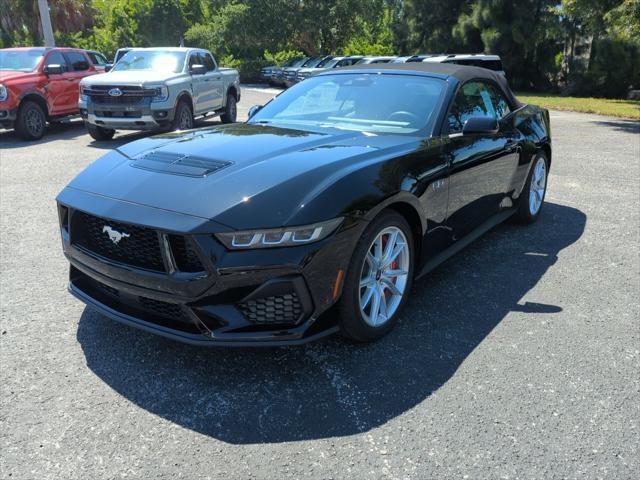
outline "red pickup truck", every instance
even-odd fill
[[[56,122],[78,113],[79,82],[82,78],[99,73],[85,51],[79,49],[65,48],[28,47],[0,49],[0,127],[13,128],[24,140],[37,140],[44,135],[47,122]]]

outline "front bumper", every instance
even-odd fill
[[[65,188],[58,200],[67,217],[62,223],[63,250],[71,264],[69,291],[83,302],[109,317],[126,324],[182,342],[204,345],[270,345],[301,344],[336,332],[338,328],[334,316],[323,315],[337,300],[341,291],[341,282],[364,223],[359,221],[348,222],[341,230],[323,241],[303,246],[261,250],[228,251],[214,239],[212,233],[229,229],[197,218],[107,199]],[[74,226],[72,218],[78,208],[114,222],[143,224],[163,234],[187,236],[194,243],[205,268],[199,273],[175,272],[171,273],[153,272],[96,255],[77,245],[72,238]]]
[[[0,126],[4,128],[13,128],[17,115],[18,108],[14,108],[12,109],[0,109]]]
[[[153,103],[148,98],[141,102],[133,105],[119,104],[97,103],[93,101],[80,101],[78,106],[82,118],[90,124],[106,128],[125,130],[154,130],[169,125],[173,119],[175,114],[174,104],[170,101]]]

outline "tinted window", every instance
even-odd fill
[[[108,63],[105,57],[102,55],[98,53],[94,52],[87,52],[87,53],[91,60],[94,65],[104,66],[107,62]]]
[[[89,69],[90,66],[89,63],[84,55],[78,52],[65,52],[71,66],[72,70],[77,71],[83,71]]]
[[[45,66],[54,65],[60,65],[62,66],[64,71],[68,70],[66,61],[64,56],[59,52],[54,52],[48,56],[46,60]]]
[[[201,57],[205,66],[207,71],[214,71],[215,69],[215,64],[210,54],[201,54]]]
[[[511,111],[508,103],[506,99],[503,95],[498,88],[492,85],[488,85],[494,110],[494,114],[495,118],[499,120],[506,116]]]
[[[474,117],[496,117],[496,114],[492,99],[491,93],[488,85],[482,82],[469,82],[459,90],[453,103],[448,117],[449,133],[459,133],[468,119]]]

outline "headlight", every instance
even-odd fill
[[[7,100],[8,96],[8,89],[2,84],[0,84],[0,101],[4,101]]]
[[[227,248],[232,250],[243,249],[271,248],[293,246],[312,243],[321,240],[325,238],[335,231],[342,222],[342,217],[326,221],[304,226],[280,228],[219,233],[215,234],[216,238],[224,244]]]
[[[154,102],[162,102],[166,101],[169,97],[169,94],[168,87],[164,86],[159,86],[161,87],[156,87],[156,93],[152,100]]]
[[[80,101],[85,103],[89,101],[89,96],[85,93],[85,89],[86,87],[82,85],[80,85],[79,100]]]

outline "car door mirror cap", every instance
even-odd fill
[[[496,134],[499,130],[499,126],[498,122],[495,118],[491,117],[472,117],[465,121],[462,132],[463,135],[474,134]]]
[[[263,108],[263,105],[255,105],[251,107],[248,112],[248,118],[250,119],[256,114]]]
[[[48,75],[57,74],[61,74],[65,72],[64,68],[62,65],[58,64],[50,64],[46,66],[45,66],[43,70],[44,73]]]
[[[201,75],[206,73],[206,67],[203,65],[199,64],[195,64],[190,67],[190,73],[194,75]]]

